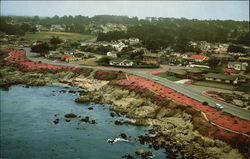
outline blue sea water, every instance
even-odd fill
[[[0,117],[1,125],[0,158],[7,159],[79,159],[117,159],[126,154],[130,154],[139,159],[142,158],[134,153],[138,149],[143,149],[152,151],[156,159],[162,159],[166,157],[163,149],[157,150],[148,148],[148,145],[141,145],[137,139],[138,135],[145,135],[148,131],[149,127],[141,127],[129,125],[115,125],[114,121],[122,117],[111,117],[108,105],[104,105],[89,103],[82,104],[73,102],[77,95],[68,93],[59,93],[60,90],[72,90],[76,88],[67,88],[56,86],[52,86],[34,87],[26,88],[20,85],[16,85],[7,90],[0,90],[1,104],[1,112]],[[113,139],[119,137],[120,132],[132,137],[126,142],[117,142],[113,144],[108,144],[106,139]],[[73,113],[77,115],[77,118],[73,118],[70,122],[66,122],[64,115],[68,113]],[[98,124],[91,124],[79,121],[87,115],[91,120],[95,120]],[[53,121],[59,118],[59,123],[54,125]],[[93,110],[89,110],[88,107],[93,107]]]

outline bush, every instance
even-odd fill
[[[201,104],[206,105],[208,105],[208,103],[209,102],[205,101]]]
[[[95,79],[104,80],[109,80],[107,81],[113,80],[118,78],[119,74],[119,72],[113,71],[108,71],[100,70],[95,72],[94,77]]]
[[[170,100],[163,100],[165,101],[161,101],[159,104],[162,106],[166,106],[170,104]]]

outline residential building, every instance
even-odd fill
[[[160,61],[161,54],[160,56],[160,54],[152,53],[147,53],[143,55],[143,60],[149,63],[159,63]]]
[[[238,76],[234,76],[226,74],[220,73],[209,73],[205,75],[204,74],[205,80],[210,81],[214,81],[218,82],[227,83],[237,84],[239,81],[238,82],[239,77]]]
[[[235,74],[239,72],[233,69],[225,68],[224,67],[223,72],[229,74]]]
[[[191,60],[197,62],[202,62],[210,60],[208,59],[210,58],[205,56],[199,55],[192,55],[192,56],[188,58]]]
[[[110,65],[117,66],[132,66],[134,64],[133,61],[125,59],[113,59],[115,60],[111,60],[109,63]]]
[[[229,62],[228,64],[228,68],[232,68],[232,69],[240,71],[243,70],[243,71],[247,69],[248,63],[249,62]]]
[[[238,61],[243,62],[250,62],[250,57],[240,57],[239,56]]]
[[[113,48],[120,52],[126,45],[122,42],[118,42],[120,43],[114,44],[112,46]]]
[[[170,70],[166,73],[169,75],[170,75],[180,78],[186,78],[187,71],[186,70],[178,69],[172,69],[174,70]]]
[[[107,52],[107,56],[116,58],[117,56],[118,55],[114,52]]]
[[[140,40],[137,38],[129,38],[128,41],[129,39],[129,44],[132,45],[134,45],[139,44]]]

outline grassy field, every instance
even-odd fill
[[[76,33],[60,32],[36,32],[38,33],[33,34],[35,33],[26,33],[24,36],[25,39],[36,40],[48,40],[53,36],[58,37],[64,40],[87,40],[95,38],[95,36],[94,35],[84,34]]]
[[[178,81],[183,79],[179,78],[176,78],[178,77],[168,75],[166,73],[155,75],[157,76],[168,79],[169,80],[174,81]]]
[[[204,81],[196,81],[198,82],[194,82],[193,85],[203,86],[208,87],[218,88],[223,89],[232,90],[236,89],[234,88],[236,87],[231,84],[225,84],[216,82]]]

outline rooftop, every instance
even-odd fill
[[[186,70],[178,69],[172,69],[174,70],[169,70],[168,72],[180,75],[186,75],[187,71]]]
[[[206,61],[210,59],[209,58],[205,56],[199,55],[193,55],[189,58],[191,59],[198,60]]]
[[[212,78],[220,79],[229,80],[234,80],[238,77],[236,76],[235,76],[219,73],[209,73],[205,75],[205,77]]]

